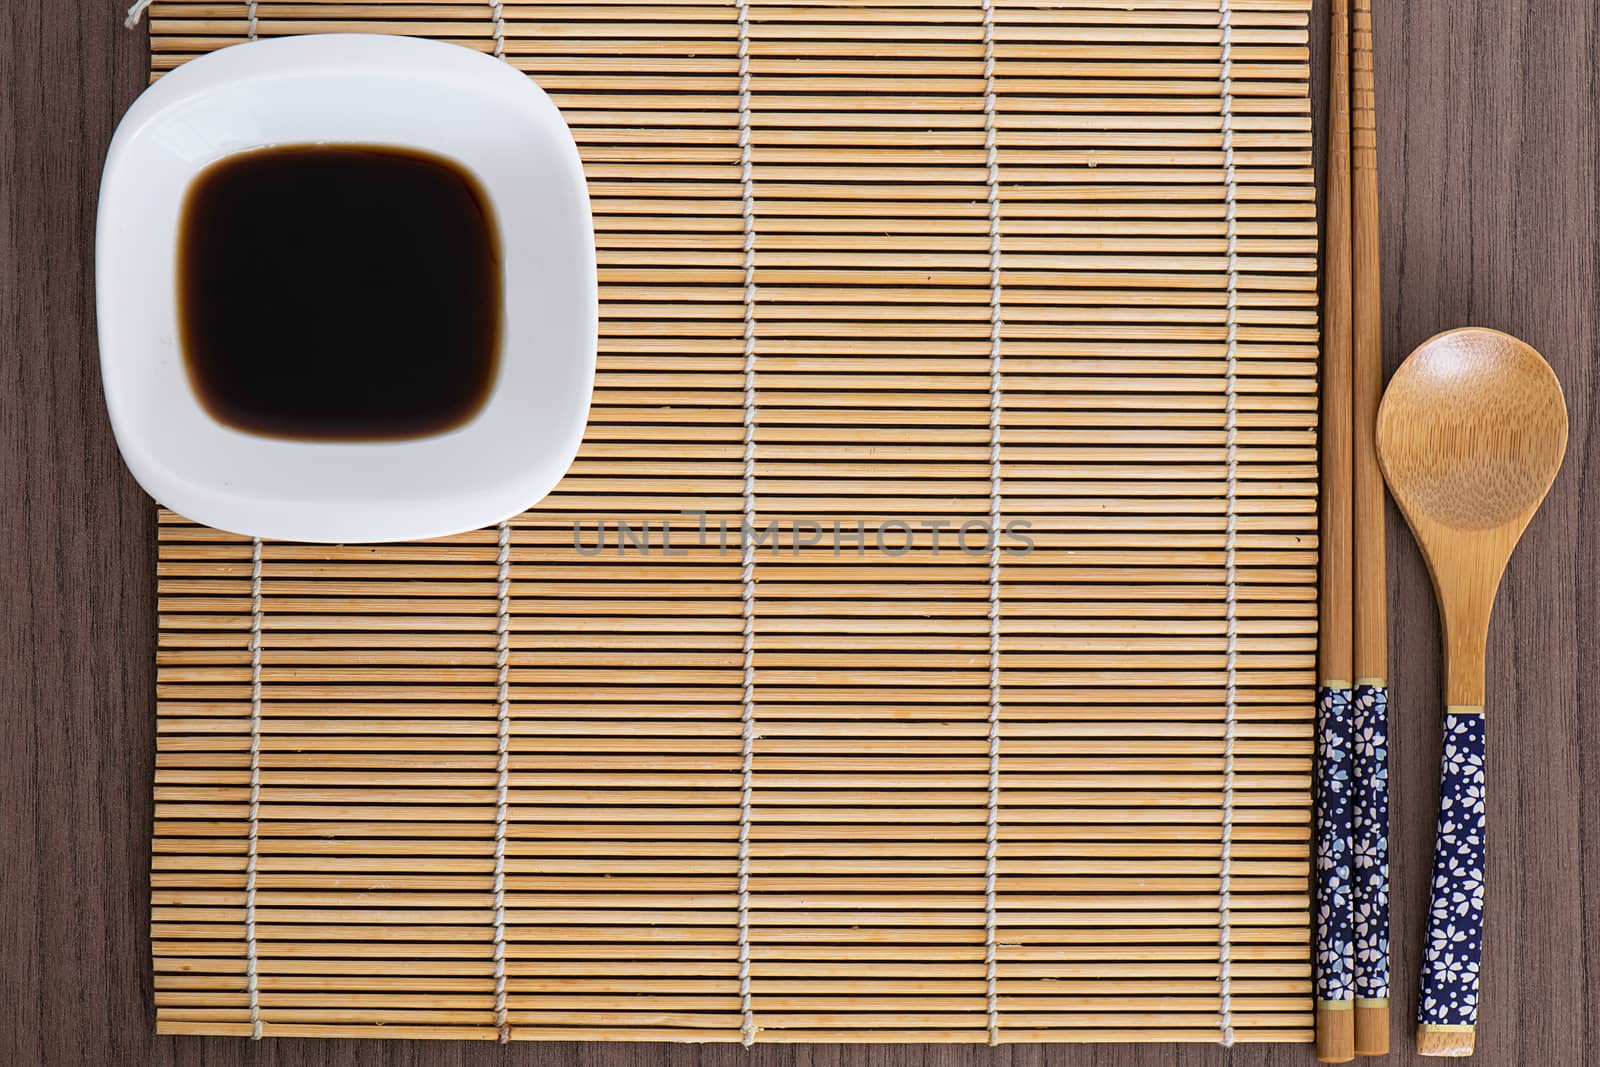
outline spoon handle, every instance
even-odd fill
[[[1483,903],[1485,860],[1484,756],[1485,732],[1482,707],[1451,706],[1446,713],[1441,761],[1439,812],[1418,1006],[1417,1051],[1424,1055],[1466,1056],[1473,1051],[1479,992],[1479,967],[1483,942]]]
[[[1318,692],[1316,740],[1316,773],[1313,795],[1316,941],[1313,971],[1317,1013],[1317,1058],[1324,1063],[1343,1063],[1353,1058],[1353,962],[1351,874],[1351,780],[1352,776],[1351,691],[1347,684],[1325,684]]]

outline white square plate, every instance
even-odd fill
[[[457,46],[412,38],[365,35],[328,35],[269,40],[230,47],[193,60],[155,83],[130,108],[112,142],[102,182],[97,233],[97,304],[102,373],[109,414],[121,452],[141,486],[171,509],[206,525],[255,536],[321,542],[409,540],[449,534],[498,522],[535,504],[559,481],[576,453],[587,418],[595,366],[597,294],[592,218],[581,163],[570,132],[555,106],[527,77],[500,61]],[[239,432],[209,416],[192,389],[178,340],[176,263],[180,214],[187,188],[198,172],[221,157],[264,146],[315,143],[393,145],[447,157],[476,176],[491,204],[502,258],[503,308],[498,376],[482,409],[464,425],[439,435],[392,442],[294,441]]]

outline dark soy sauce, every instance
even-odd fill
[[[490,204],[474,177],[447,159],[407,149],[352,144],[268,147],[227,157],[200,172],[187,191],[179,232],[178,305],[182,348],[190,381],[203,406],[217,420],[240,431],[299,440],[402,440],[440,433],[465,424],[483,408],[498,370],[502,291],[500,254]]]

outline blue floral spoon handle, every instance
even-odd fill
[[[1479,996],[1479,972],[1483,941],[1483,900],[1485,865],[1485,828],[1484,781],[1485,730],[1482,707],[1451,706],[1446,714],[1441,761],[1439,810],[1418,1006],[1418,1027],[1440,1045],[1458,1044],[1458,1054],[1471,1054]]]

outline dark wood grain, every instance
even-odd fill
[[[92,302],[92,232],[99,167],[115,120],[145,82],[145,35],[120,28],[120,0],[5,0],[0,20],[0,505],[0,1065],[64,1067],[171,1065],[306,1067],[469,1067],[494,1064],[709,1067],[1025,1067],[1311,1063],[1310,1049],[1188,1047],[724,1047],[550,1044],[502,1047],[404,1042],[177,1040],[154,1036],[146,929],[152,750],[153,532],[151,507],[120,466],[98,393]],[[1501,328],[1528,340],[1549,359],[1566,387],[1573,428],[1566,467],[1511,565],[1491,637],[1489,926],[1478,1064],[1568,1065],[1600,1059],[1600,867],[1600,824],[1580,817],[1600,803],[1600,720],[1580,691],[1580,679],[1600,677],[1600,411],[1596,411],[1600,157],[1600,12],[1592,0],[1414,0],[1376,5],[1388,365],[1435,331],[1467,323]],[[1426,573],[1396,514],[1391,516],[1395,937],[1394,1064],[1412,1063],[1410,1018],[1432,831],[1440,706],[1436,619]]]

